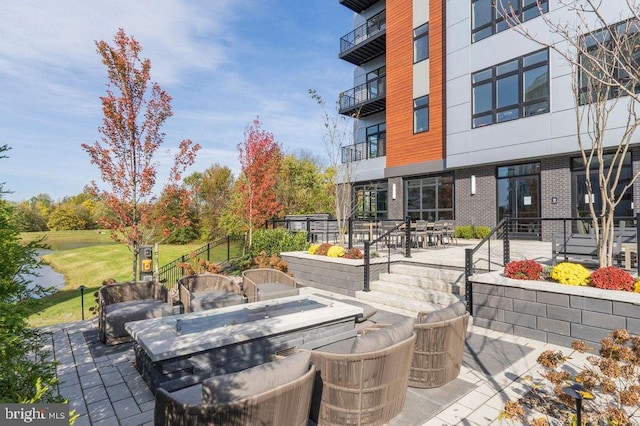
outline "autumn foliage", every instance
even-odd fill
[[[266,221],[278,215],[284,207],[276,200],[276,181],[282,157],[282,152],[279,144],[275,142],[273,134],[260,129],[260,122],[257,117],[245,132],[245,141],[238,145],[239,157],[242,173],[240,177],[239,194],[241,202],[236,204],[235,213],[241,217],[249,234],[249,246],[251,246],[253,230],[261,227]]]
[[[91,163],[96,165],[100,171],[103,188],[94,181],[87,187],[87,191],[104,202],[109,213],[99,219],[101,224],[112,231],[112,238],[127,245],[133,253],[133,275],[136,279],[137,246],[147,244],[159,232],[166,236],[174,229],[188,225],[187,206],[191,201],[190,193],[180,185],[181,173],[195,161],[195,155],[200,146],[187,139],[181,142],[168,174],[167,182],[161,192],[164,196],[158,201],[155,195],[158,162],[153,157],[164,141],[161,125],[172,115],[170,103],[171,97],[156,83],[150,82],[150,61],[139,57],[142,49],[139,43],[120,29],[115,36],[113,46],[104,41],[95,42],[108,74],[107,94],[101,98],[104,118],[100,128],[101,140],[90,144],[82,144],[82,148],[88,153]],[[153,212],[167,212],[171,209],[162,208],[162,203],[173,203],[180,199],[180,209],[172,209],[172,217]],[[171,223],[173,229],[167,228],[166,223]]]

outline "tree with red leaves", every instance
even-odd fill
[[[137,270],[138,246],[147,244],[161,232],[164,237],[183,226],[188,226],[188,205],[191,201],[190,193],[180,184],[182,172],[194,162],[196,153],[200,146],[187,139],[180,142],[178,151],[175,155],[165,186],[161,191],[165,196],[158,201],[154,192],[158,170],[154,155],[164,141],[164,135],[160,130],[162,125],[172,114],[170,103],[171,97],[156,83],[150,81],[150,60],[139,58],[142,49],[139,43],[120,29],[115,36],[113,47],[104,41],[96,42],[97,49],[108,72],[107,95],[101,98],[104,116],[102,125],[99,129],[101,140],[90,145],[82,143],[82,147],[89,155],[90,161],[99,168],[102,180],[108,189],[100,189],[94,180],[87,187],[87,191],[104,202],[110,213],[99,219],[100,223],[111,231],[111,238],[128,246],[133,256],[133,280],[136,280]],[[176,216],[175,209],[170,209],[174,214],[171,218],[172,229],[160,226],[167,223],[167,215],[157,215],[154,211],[170,211],[157,204],[178,199],[183,203]]]
[[[282,158],[282,152],[279,144],[275,141],[272,133],[261,130],[259,118],[257,117],[245,132],[245,142],[238,145],[241,173],[239,187],[239,195],[242,201],[235,204],[235,213],[243,219],[245,229],[248,231],[249,247],[251,247],[253,230],[280,213],[283,207],[276,199],[276,181]]]

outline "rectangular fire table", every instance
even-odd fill
[[[137,368],[153,392],[164,382],[188,376],[195,376],[196,382],[211,376],[238,371],[266,362],[273,354],[295,348],[311,349],[355,336],[355,318],[363,313],[363,308],[314,295],[300,295],[277,299],[127,323],[124,328],[133,336]]]

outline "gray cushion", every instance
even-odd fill
[[[261,394],[276,387],[289,383],[308,372],[311,353],[306,351],[297,353],[288,357],[254,367],[235,373],[209,378],[202,383],[202,401],[206,404],[225,403]]]
[[[202,396],[202,385],[200,382],[199,384],[180,389],[171,393],[171,397],[181,404],[196,405],[201,404]]]
[[[322,352],[337,354],[348,354],[352,353],[352,348],[357,337],[346,339],[323,346],[316,349],[317,351]]]
[[[243,300],[242,296],[222,289],[216,289],[200,292],[192,292],[190,303],[192,312],[242,304]]]
[[[421,323],[425,324],[439,322],[453,319],[464,315],[466,311],[466,305],[463,301],[459,301],[447,307],[430,313],[422,319]]]
[[[287,284],[279,283],[262,283],[257,286],[258,290],[258,301],[268,300],[278,298],[291,296],[295,296],[299,294],[299,290],[297,288]]]
[[[413,334],[414,318],[407,318],[386,327],[358,337],[353,344],[351,352],[356,353],[374,352],[391,346],[407,339]]]
[[[106,327],[106,334],[113,337],[120,337],[129,335],[125,329],[125,323],[128,322],[167,316],[171,316],[173,313],[171,306],[161,300],[155,299],[145,299],[141,300],[136,300],[117,303],[106,306],[105,311],[107,316]]]

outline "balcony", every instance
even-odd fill
[[[384,11],[371,18],[351,32],[342,37],[340,41],[340,58],[358,66],[372,59],[385,53],[386,47],[386,12]]]
[[[364,10],[370,7],[380,0],[339,0],[340,4],[348,8],[357,13],[361,13]]]
[[[386,106],[386,77],[384,75],[360,85],[340,94],[339,101],[339,114],[348,115],[355,118],[362,118],[385,110]]]
[[[345,163],[363,160],[381,157],[386,155],[386,149],[385,138],[374,140],[367,142],[363,142],[352,145],[342,147],[342,163]]]

